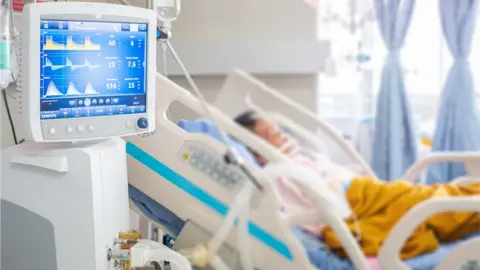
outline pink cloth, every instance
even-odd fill
[[[372,270],[382,270],[382,269],[379,264],[376,258],[371,257],[367,258],[367,259],[370,265]]]
[[[330,188],[333,195],[338,197],[339,200],[344,200],[344,192],[343,188],[346,183],[356,175],[353,173],[339,166],[332,163],[327,159],[319,155],[315,160],[300,155],[293,158],[293,160],[297,163],[315,170],[319,176],[317,181],[324,181]],[[293,182],[285,178],[279,177],[277,180],[277,189],[281,201],[282,211],[289,214],[299,212],[304,212],[312,209],[312,206],[310,202],[302,192]],[[308,231],[315,235],[320,235],[323,225],[321,224],[310,224],[303,227]],[[345,219],[348,215],[348,214],[344,215]],[[348,205],[344,206],[348,208]]]

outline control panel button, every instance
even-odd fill
[[[148,128],[148,122],[147,118],[142,117],[137,120],[137,127],[140,129],[144,129]]]
[[[69,135],[70,134],[73,132],[73,128],[71,126],[67,125],[66,127],[66,131]]]
[[[48,131],[50,135],[55,135],[56,133],[56,132],[55,128],[50,128]]]
[[[132,120],[126,120],[126,125],[127,129],[133,129],[134,125]]]
[[[84,126],[82,125],[77,125],[77,130],[80,134],[81,133],[84,131]]]
[[[93,132],[94,130],[94,126],[90,125],[87,125],[87,128],[89,132]]]

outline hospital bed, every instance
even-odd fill
[[[244,111],[252,109],[261,113],[281,126],[287,127],[294,134],[297,139],[307,143],[308,147],[328,155],[328,149],[319,134],[332,141],[338,147],[341,152],[346,154],[347,158],[354,164],[354,170],[366,175],[376,176],[366,161],[356,150],[353,144],[345,139],[344,134],[332,125],[321,119],[310,110],[290,99],[244,71],[236,69],[227,78],[218,93],[213,105],[232,118]]]
[[[168,212],[184,222],[184,228],[178,228],[180,238],[188,223],[200,225],[202,229],[214,234],[219,227],[239,187],[247,181],[234,167],[221,166],[226,150],[225,146],[205,134],[188,133],[167,119],[165,113],[170,104],[175,101],[182,103],[202,115],[200,101],[187,91],[158,74],[156,80],[158,92],[156,104],[159,111],[156,120],[156,133],[146,137],[126,137],[127,144],[129,181],[132,190],[145,195],[150,201],[133,198],[137,205],[143,205],[147,216],[154,217],[161,223],[169,223],[169,220],[162,220],[163,213]],[[368,260],[361,251],[356,241],[347,230],[344,222],[334,210],[320,203],[324,194],[318,194],[299,183],[308,196],[317,202],[318,212],[292,216],[279,214],[275,209],[279,209],[279,203],[270,181],[262,182],[265,190],[256,194],[251,211],[249,229],[250,237],[249,241],[255,266],[259,269],[339,269],[334,267],[341,266],[341,269],[370,269],[379,263],[386,269],[405,269],[406,265],[398,259],[398,250],[413,228],[428,216],[437,212],[454,210],[475,211],[480,207],[480,198],[432,200],[421,204],[410,211],[394,229],[395,234],[390,235],[376,260]],[[435,252],[408,261],[407,265],[414,269],[432,269],[443,259],[439,269],[461,269],[460,265],[468,261],[480,260],[476,251],[480,245],[478,237],[472,236],[455,244],[443,246]],[[274,162],[284,162],[287,158],[269,145],[235,123],[227,116],[211,105],[210,107],[220,128],[250,148],[255,150]],[[322,217],[324,222],[331,225],[344,244],[350,261],[343,260],[330,253],[317,238],[292,228],[303,222],[311,222],[313,217]],[[480,154],[472,154],[467,157],[468,171],[471,177],[480,177],[480,173],[475,166],[480,160]],[[439,157],[430,159],[413,168],[410,176],[415,177],[416,173],[426,165],[436,161],[440,158],[448,159],[453,157]],[[262,170],[247,161],[246,165],[254,175],[261,175]],[[217,173],[208,172],[206,164],[217,163]],[[228,244],[234,246],[235,237],[228,237]],[[454,159],[461,160],[465,159],[457,154]],[[235,146],[242,147],[242,143]],[[225,170],[222,174],[219,170]]]
[[[222,111],[231,117],[233,117],[246,110],[251,109],[260,112],[281,126],[286,126],[294,134],[297,139],[308,142],[307,145],[314,150],[332,156],[337,153],[327,152],[330,147],[326,147],[322,139],[326,139],[333,142],[335,150],[339,149],[342,153],[346,154],[348,161],[353,164],[349,168],[367,175],[375,176],[374,171],[369,167],[370,143],[373,135],[374,119],[367,117],[359,118],[355,125],[356,134],[352,141],[346,140],[344,134],[337,128],[318,117],[315,113],[280,93],[246,72],[236,69],[227,78],[221,88],[213,104]],[[419,141],[421,152],[421,157],[428,155],[430,151]],[[362,156],[357,150],[361,150]],[[355,146],[353,141],[357,141]]]

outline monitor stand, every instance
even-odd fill
[[[107,261],[107,249],[113,245],[114,238],[118,237],[119,232],[129,231],[129,217],[128,186],[125,143],[120,137],[87,144],[21,144],[2,150],[1,170],[1,268],[11,270],[39,269],[60,270],[115,270],[114,261]]]

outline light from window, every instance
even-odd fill
[[[452,65],[452,58],[444,39],[439,16],[438,0],[423,0],[416,2],[414,13],[406,38],[404,47],[401,53],[401,61],[404,68],[406,86],[414,112],[420,114],[424,118],[434,117],[441,92],[445,83],[446,77]],[[318,24],[319,38],[331,40],[333,51],[332,57],[336,66],[336,76],[319,75],[319,101],[340,95],[348,99],[348,95],[355,96],[361,95],[365,96],[369,93],[377,94],[380,88],[381,73],[386,55],[386,49],[378,29],[376,22],[368,24],[356,35],[352,35],[343,27],[336,22],[332,23],[327,23],[319,19]],[[478,19],[470,59],[471,69],[473,74],[477,92],[480,100],[480,51],[480,19]],[[359,42],[362,43],[364,51],[371,54],[372,61],[362,72],[356,72],[356,63],[345,59],[349,54],[357,52]],[[341,1],[337,0],[329,1],[324,0],[318,5],[319,15],[326,13],[325,6],[329,5],[330,9],[347,17],[350,1],[345,0]],[[363,1],[358,1],[357,5],[367,8],[368,4]],[[372,99],[363,97],[363,102],[369,102],[373,106]],[[373,111],[367,109],[367,113]],[[340,99],[335,103],[340,103]]]
[[[319,39],[331,41],[331,58],[329,62],[334,68],[335,72],[335,76],[326,76],[320,75],[319,80],[321,94],[331,94],[342,95],[350,93],[358,93],[362,83],[363,75],[357,68],[358,66],[355,60],[356,55],[365,39],[363,36],[362,29],[375,26],[373,21],[366,23],[352,34],[351,27],[352,18],[351,14],[352,2],[356,3],[355,8],[357,14],[353,20],[358,22],[364,19],[368,13],[372,11],[372,0],[366,0],[356,1],[348,0],[322,0],[318,6],[318,23],[317,27]]]
[[[412,95],[439,95],[443,88],[448,72],[452,65],[452,58],[444,39],[440,21],[438,4],[438,0],[423,0],[416,2],[415,9],[402,53],[402,62],[405,72],[405,81],[408,92]],[[470,59],[480,59],[480,20],[478,20],[477,30],[474,35],[474,42]],[[380,57],[386,53],[377,28],[374,37],[374,47],[375,57]],[[477,61],[471,61],[474,78],[477,86],[480,86],[480,63]],[[379,88],[380,69],[375,69],[374,86],[377,92]],[[480,88],[476,87],[477,92],[480,93]]]

